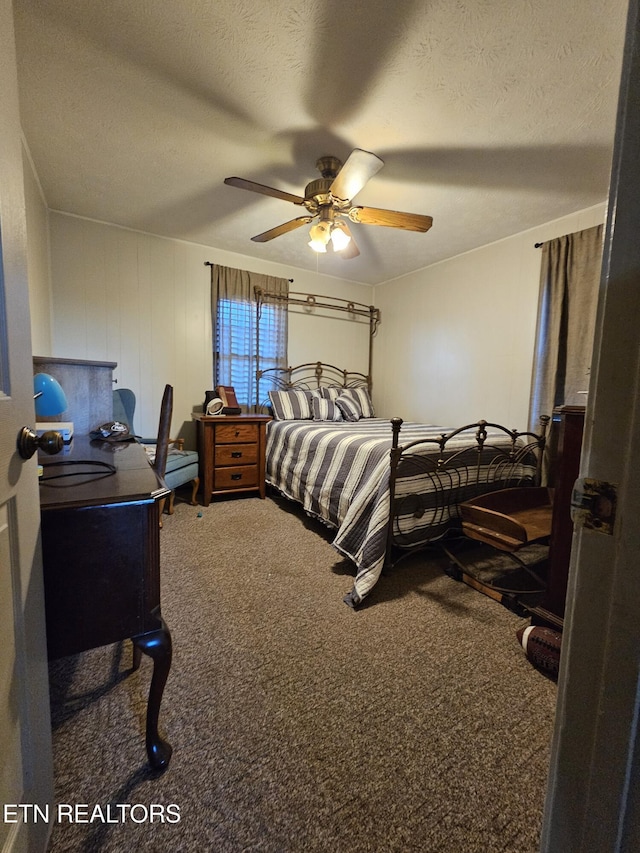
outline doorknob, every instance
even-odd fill
[[[61,433],[56,431],[46,431],[40,437],[32,428],[24,426],[20,431],[17,440],[17,447],[19,455],[24,459],[30,459],[38,449],[50,455],[54,455],[62,450],[64,443],[63,438]]]

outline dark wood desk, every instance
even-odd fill
[[[159,500],[169,494],[149,464],[144,449],[135,442],[107,443],[76,437],[62,454],[38,459],[43,466],[40,488],[42,540],[48,656],[54,659],[130,638],[134,643],[133,669],[139,667],[142,651],[150,656],[154,664],[147,709],[146,746],[150,763],[154,768],[163,769],[169,764],[172,748],[158,733],[159,710],[172,656],[171,635],[161,616],[160,599],[160,551]]]

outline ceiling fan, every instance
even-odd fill
[[[359,223],[391,227],[420,232],[425,232],[433,225],[431,216],[353,205],[352,199],[384,165],[383,160],[373,153],[356,148],[351,153],[344,164],[334,156],[322,156],[315,165],[323,177],[312,181],[305,188],[304,197],[237,177],[225,178],[225,184],[281,199],[304,207],[309,215],[298,217],[250,238],[255,242],[266,242],[302,226],[318,220],[310,229],[310,246],[317,252],[326,252],[329,244],[344,258],[354,258],[360,254],[346,220]]]

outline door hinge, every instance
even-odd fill
[[[613,535],[613,528],[615,520],[617,499],[617,486],[604,481],[587,478],[579,478],[574,484],[571,502],[571,517],[575,526],[579,526],[609,535]]]

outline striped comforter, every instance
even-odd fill
[[[392,435],[390,421],[373,417],[355,422],[314,422],[307,420],[273,420],[267,427],[266,481],[285,496],[301,504],[306,512],[338,530],[332,545],[355,563],[357,571],[353,589],[344,599],[351,606],[358,605],[378,581],[385,561],[387,528],[390,512],[390,495],[389,484]],[[402,544],[413,546],[433,539],[432,523],[437,515],[441,535],[447,529],[449,507],[442,516],[442,507],[428,507],[426,512],[423,505],[419,513],[409,512],[399,520]],[[432,488],[428,478],[400,465],[395,496],[412,495]],[[439,437],[448,430],[440,426],[403,423],[399,442],[404,446],[414,440]],[[468,432],[447,442],[447,451],[455,451],[470,443],[472,437]],[[437,444],[419,451],[437,458],[439,451]]]

